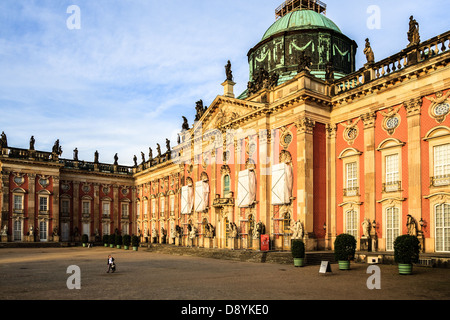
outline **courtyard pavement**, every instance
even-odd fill
[[[183,303],[199,301],[243,301],[254,303],[261,301],[340,300],[450,300],[450,269],[422,267],[414,267],[413,275],[406,276],[398,274],[397,265],[378,265],[380,269],[379,289],[368,289],[368,280],[373,273],[367,273],[369,265],[361,263],[352,263],[350,271],[339,271],[337,264],[331,264],[331,273],[319,273],[320,266],[315,265],[299,268],[289,265],[265,263],[244,262],[187,256],[179,256],[149,252],[141,248],[137,251],[100,247],[89,248],[77,247],[67,248],[0,248],[0,300],[86,300],[175,300]],[[69,289],[68,285],[77,283],[72,276],[77,274],[70,270],[68,266],[79,266],[80,289]],[[107,257],[111,253],[116,261],[117,269],[116,273],[107,273]]]

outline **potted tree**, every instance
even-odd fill
[[[115,234],[110,234],[109,237],[109,242],[110,248],[113,248],[115,244]]]
[[[350,270],[350,260],[353,260],[356,250],[356,241],[355,237],[349,234],[344,234],[337,235],[334,245],[334,252],[335,258],[338,262],[339,268],[341,270]]]
[[[83,234],[82,237],[82,245],[83,247],[87,247],[88,241],[89,243],[89,238],[87,234]]]
[[[138,251],[139,241],[139,237],[135,235],[133,235],[131,239],[132,245],[134,251]]]
[[[123,245],[125,250],[128,250],[131,242],[131,236],[127,234],[123,236]]]
[[[291,247],[291,251],[293,258],[295,267],[302,267],[304,266],[305,248],[303,241],[302,241],[298,239],[294,239],[296,240],[292,240]]]
[[[116,235],[115,240],[115,244],[117,249],[120,249],[123,243],[123,239],[122,235],[118,234],[120,235]]]
[[[403,275],[407,275],[412,273],[413,263],[417,263],[419,259],[420,243],[417,237],[412,235],[401,235],[396,238],[394,242],[394,260],[398,263],[399,273]]]
[[[104,247],[107,247],[109,244],[109,235],[105,234],[104,236],[103,234],[103,241]]]

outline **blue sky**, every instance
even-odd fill
[[[132,165],[133,154],[148,153],[148,147],[164,146],[167,137],[175,144],[176,134],[181,128],[183,114],[193,123],[196,101],[202,99],[208,106],[217,95],[223,94],[224,67],[228,59],[232,62],[237,94],[245,89],[248,79],[247,51],[257,44],[265,32],[275,21],[274,10],[283,0],[172,0],[164,1],[142,0],[1,0],[0,5],[0,131],[7,133],[9,146],[28,148],[30,136],[35,135],[37,150],[50,151],[55,140],[60,139],[64,158],[72,158],[72,150],[77,146],[81,160],[93,161],[95,151],[99,150],[100,162],[112,163],[114,154],[118,153],[120,165]],[[406,35],[410,14],[420,23],[420,34],[423,41],[449,30],[448,9],[450,1],[378,0],[327,0],[327,16],[337,24],[343,33],[358,43],[357,68],[361,68],[366,59],[362,53],[365,38],[369,37],[377,61],[404,49],[408,43]],[[80,8],[80,29],[68,29],[66,22],[71,16],[66,9],[73,4]],[[373,4],[380,9],[380,28],[368,29],[367,22],[373,12],[367,10]]]

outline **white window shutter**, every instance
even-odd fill
[[[181,213],[184,214],[190,214],[192,211],[192,207],[193,203],[192,198],[192,186],[183,186],[181,192]]]
[[[250,195],[249,190],[250,192],[249,179],[249,170],[244,170],[239,172],[238,179],[237,199],[237,203],[238,207],[248,207],[250,203]]]
[[[290,203],[290,198],[292,194],[292,184],[293,180],[292,168],[284,163],[283,163],[272,166],[272,178],[271,199],[272,205],[279,205],[286,204]]]
[[[196,212],[200,212],[204,210],[203,185],[203,181],[199,181],[195,183],[195,210]]]

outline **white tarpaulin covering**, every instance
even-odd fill
[[[292,190],[293,176],[292,167],[284,163],[283,163],[272,166],[272,186],[271,199],[272,205],[279,205],[286,204],[290,203],[290,199],[292,196]]]
[[[193,204],[193,187],[191,186],[183,186],[181,192],[181,213],[184,214],[189,214],[192,212]]]
[[[255,202],[256,198],[256,173],[252,170],[244,170],[239,172],[238,182],[238,186],[237,203],[238,207],[249,207]]]
[[[208,208],[209,202],[208,204],[209,194],[209,186],[208,182],[204,181],[197,181],[195,185],[195,211],[197,212],[201,212]]]

